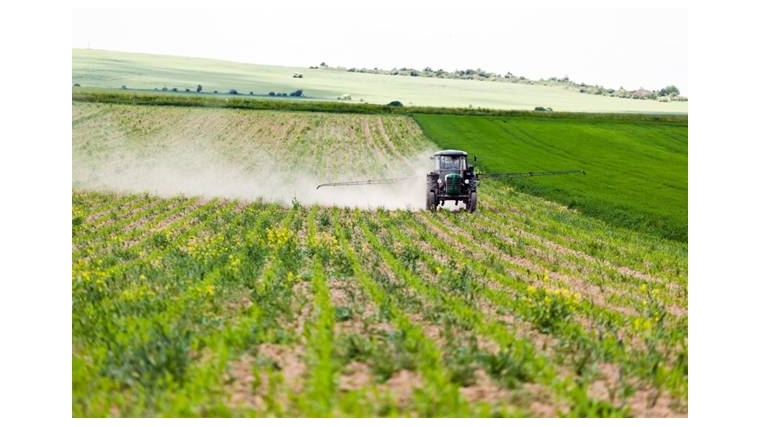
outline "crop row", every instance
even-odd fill
[[[644,261],[649,248],[638,235],[616,235],[624,250],[612,256],[594,254],[586,247],[605,226],[570,228],[560,209],[532,197],[494,190],[477,216],[310,207],[181,198],[165,199],[94,192],[73,193],[73,411],[75,415],[163,416],[366,416],[370,415],[497,416],[642,416],[683,414],[687,403],[687,321],[682,274],[669,267],[661,271]],[[680,264],[677,248],[665,253],[671,266]],[[531,208],[551,215],[526,216]]]

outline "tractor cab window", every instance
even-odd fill
[[[450,170],[459,171],[465,169],[465,158],[461,156],[454,157],[452,156],[440,156],[439,159],[439,166],[438,164],[440,170]]]

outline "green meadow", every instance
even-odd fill
[[[688,121],[665,123],[646,121],[629,121],[540,118],[532,117],[485,117],[418,114],[414,116],[428,137],[444,148],[459,148],[478,156],[479,169],[486,172],[584,169],[588,174],[511,179],[510,183],[521,190],[566,204],[570,207],[615,224],[644,231],[651,231],[668,238],[683,241],[688,239]]]

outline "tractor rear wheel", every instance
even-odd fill
[[[437,206],[437,201],[435,192],[431,191],[429,191],[427,195],[426,208],[426,209],[431,211],[435,211]]]
[[[467,208],[470,213],[475,212],[477,204],[477,193],[473,191],[470,195],[470,199],[468,203],[467,204]]]

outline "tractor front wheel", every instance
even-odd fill
[[[427,195],[426,209],[431,211],[435,211],[437,206],[437,201],[435,192],[431,191],[429,191]]]
[[[477,193],[473,191],[470,195],[470,199],[468,203],[467,204],[467,208],[470,213],[475,212],[477,204]]]

